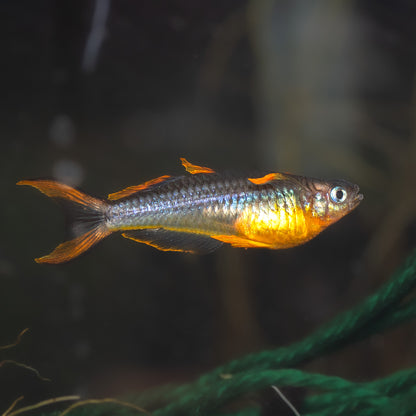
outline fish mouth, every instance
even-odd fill
[[[353,198],[351,202],[352,207],[354,208],[364,199],[364,195],[358,192],[361,190],[359,189],[358,185],[354,185],[354,190],[353,190],[355,195]]]

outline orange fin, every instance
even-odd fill
[[[111,232],[101,227],[97,227],[86,233],[74,239],[60,244],[48,255],[34,259],[38,263],[42,263],[57,264],[66,262],[71,260],[83,253],[111,233]]]
[[[271,173],[259,178],[248,178],[249,181],[255,184],[259,185],[267,183],[274,180],[282,180],[287,179],[287,176],[283,174],[279,173]]]
[[[24,180],[17,183],[19,185],[28,185],[34,187],[46,195],[56,200],[67,209],[70,221],[69,226],[71,232],[76,235],[76,238],[58,245],[51,253],[45,256],[35,259],[37,263],[45,263],[56,264],[65,262],[71,260],[84,252],[111,233],[106,226],[105,219],[106,203],[99,199],[90,196],[67,185],[50,180]]]
[[[229,235],[212,235],[211,238],[215,239],[222,242],[227,243],[234,247],[253,248],[253,247],[264,248],[272,248],[271,244],[256,241],[248,239],[241,237]]]
[[[52,198],[56,198],[73,202],[73,203],[89,207],[100,208],[102,207],[103,203],[102,201],[96,198],[90,196],[67,185],[51,180],[24,180],[17,182],[17,185],[26,185],[31,186],[37,189],[44,194]]]
[[[162,228],[158,228],[154,229],[147,229],[131,230],[121,233],[123,237],[128,238],[136,242],[146,244],[162,251],[170,251],[191,253],[198,254],[203,254],[208,253],[216,249],[222,245],[222,243],[211,238],[209,236],[184,232],[167,230]]]
[[[157,178],[148,181],[142,184],[128,187],[120,191],[113,193],[109,194],[108,197],[109,200],[116,200],[127,197],[139,191],[141,191],[149,188],[152,186],[160,183],[171,177],[170,175],[164,175]]]
[[[155,242],[144,239],[140,239],[139,237],[136,237],[129,232],[125,232],[121,235],[125,238],[130,239],[138,243],[142,243],[150,246],[159,250],[164,251],[184,252],[185,253],[193,253],[193,251],[181,249],[181,248],[170,247],[166,247]]]
[[[180,158],[181,161],[183,166],[185,167],[186,171],[192,174],[207,173],[215,173],[215,171],[213,169],[206,167],[195,165],[189,162],[184,158]]]

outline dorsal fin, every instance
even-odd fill
[[[192,174],[207,173],[215,173],[215,171],[213,169],[206,167],[195,165],[191,163],[184,158],[180,158],[182,165],[185,167],[186,171]]]
[[[262,177],[258,178],[248,178],[249,181],[255,184],[259,185],[267,183],[274,180],[282,180],[287,179],[287,176],[285,174],[279,173],[269,173]]]
[[[145,183],[128,187],[120,191],[113,193],[109,194],[108,197],[109,200],[116,200],[127,197],[139,191],[141,191],[147,189],[152,186],[160,183],[171,177],[170,175],[164,175],[159,177],[145,182]]]

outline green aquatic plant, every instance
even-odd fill
[[[207,416],[252,416],[261,414],[261,409],[252,402],[246,402],[233,412],[224,411],[225,406],[236,402],[245,395],[271,386],[286,387],[302,387],[310,390],[297,409],[302,416],[341,416],[345,415],[366,416],[386,415],[409,416],[416,414],[416,367],[403,370],[384,378],[367,382],[353,382],[334,376],[311,373],[295,368],[324,355],[341,349],[353,343],[375,334],[384,332],[416,317],[416,299],[412,293],[416,285],[416,253],[415,251],[381,288],[352,309],[341,314],[306,338],[289,346],[247,355],[217,368],[192,383],[176,387],[166,386],[127,399],[134,408],[116,401],[86,401],[81,405],[42,415],[55,416],[62,414],[76,416],[88,415],[97,416],[109,414],[131,416],[145,412],[154,416],[175,416],[184,415]]]

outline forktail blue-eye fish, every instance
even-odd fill
[[[62,204],[69,213],[70,231],[74,234],[74,238],[59,245],[48,255],[35,259],[39,263],[60,263],[68,261],[78,256],[112,233],[121,231],[123,237],[152,246],[160,250],[196,253],[204,253],[212,251],[225,243],[235,247],[281,249],[303,244],[356,208],[363,198],[358,186],[343,180],[322,180],[285,173],[272,172],[255,177],[217,173],[210,168],[194,165],[181,157],[182,163],[188,174],[176,177],[165,175],[111,194],[105,199],[92,197],[67,185],[51,180],[22,180],[17,184],[31,186]]]

